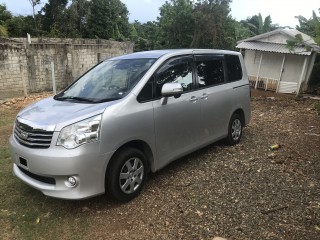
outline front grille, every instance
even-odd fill
[[[52,139],[53,133],[54,132],[37,129],[34,129],[34,128],[26,124],[22,123],[17,120],[15,125],[14,134],[14,135],[16,139],[20,144],[30,148],[49,148]]]
[[[54,185],[56,184],[56,182],[54,178],[42,176],[32,173],[18,166],[19,170],[21,171],[28,176],[38,181],[49,184]]]

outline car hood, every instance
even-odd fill
[[[40,129],[50,131],[60,131],[62,127],[102,113],[108,107],[115,104],[118,100],[110,102],[91,104],[74,102],[53,100],[53,97],[49,97],[38,102],[32,104],[27,107],[20,112],[17,117],[18,121],[25,123],[31,126],[35,129]]]

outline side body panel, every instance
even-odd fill
[[[184,153],[198,145],[199,139],[199,128],[198,130],[200,109],[199,100],[193,99],[195,96],[195,92],[189,92],[182,95],[178,98],[171,97],[167,98],[167,103],[162,105],[160,100],[156,100],[153,102],[154,106],[155,136],[156,140],[157,156],[156,169],[160,169],[178,156],[183,155]]]

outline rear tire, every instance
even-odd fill
[[[239,114],[235,113],[234,113],[231,118],[229,123],[228,130],[228,135],[226,139],[226,140],[229,145],[235,145],[239,143],[241,139],[242,135],[243,125],[242,117]]]
[[[133,148],[125,148],[116,153],[112,159],[106,175],[106,190],[108,195],[114,199],[121,202],[127,202],[131,200],[137,196],[141,191],[144,185],[146,179],[147,169],[147,162],[144,154],[140,150]]]

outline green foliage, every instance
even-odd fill
[[[12,16],[11,12],[8,11],[5,4],[0,4],[0,24],[3,25],[7,20],[12,18]]]
[[[73,0],[70,6],[67,11],[67,19],[69,19],[70,25],[69,23],[70,28],[65,31],[70,32],[74,32],[73,34],[68,36],[69,37],[74,37],[71,35],[75,35],[78,37],[89,37],[89,33],[87,23],[89,15],[90,5],[90,1],[86,0]]]
[[[296,29],[314,38],[315,42],[319,45],[320,45],[320,16],[319,18],[313,10],[312,15],[312,16],[308,21],[308,19],[300,15],[295,17],[297,18],[299,22],[299,26],[296,26]]]
[[[10,37],[26,37],[28,33],[32,35],[36,35],[37,33],[36,29],[34,27],[34,20],[32,16],[24,16],[18,15],[20,16],[16,16],[6,21],[6,23]]]
[[[0,25],[0,37],[8,37],[8,31],[6,27],[2,25]]]
[[[230,7],[229,9],[230,0],[199,0],[195,1],[185,0],[172,0],[166,2],[160,9],[160,16],[158,19],[158,31],[154,32],[158,34],[158,40],[156,45],[160,48],[187,48],[191,47],[196,48],[224,48],[233,49],[236,44],[234,37],[236,35],[248,36],[244,33],[248,31],[240,25],[238,25],[237,33],[235,30],[235,20],[229,17]]]
[[[253,36],[262,34],[274,30],[279,27],[277,24],[272,24],[272,20],[270,15],[268,15],[264,20],[260,12],[258,15],[255,15],[251,17],[249,17],[245,20],[242,20],[241,23],[248,27],[250,31],[250,35]]]
[[[8,11],[5,4],[0,4],[0,37],[8,37],[8,30],[6,25],[6,21],[10,20],[12,17],[12,16],[11,12]]]
[[[90,8],[90,14],[88,18],[88,25],[90,37],[96,37],[106,39],[125,40],[129,35],[128,11],[126,5],[119,0],[92,0]]]
[[[232,32],[232,19],[228,15],[230,11],[229,5],[231,1],[229,0],[198,0],[195,4],[194,15],[195,21],[195,25],[192,43],[191,42],[191,46],[195,48],[220,48],[222,49],[231,48],[231,47],[226,40]]]
[[[194,26],[193,3],[189,0],[171,0],[160,7],[160,17],[158,18],[159,24],[159,42],[162,48],[189,48],[192,41]]]
[[[225,40],[228,47],[229,45],[229,49],[236,50],[235,46],[236,46],[238,41],[251,37],[250,31],[249,28],[242,23],[235,20],[229,17],[228,20],[228,25]]]
[[[314,105],[314,108],[318,114],[319,116],[320,114],[320,102],[316,102]]]
[[[143,51],[157,49],[162,48],[159,44],[159,37],[158,39],[159,31],[159,26],[157,22],[153,22],[149,21],[147,23],[143,23],[143,24],[136,20],[134,23],[130,24],[130,40],[134,42],[135,43],[135,47],[134,51],[139,52],[139,51]]]
[[[61,26],[65,24],[63,16],[64,15],[66,6],[67,6],[68,0],[49,0],[44,6],[41,10],[41,25],[42,29],[46,32],[49,32],[54,28],[58,29],[60,25]]]
[[[316,43],[316,44],[320,45],[320,19],[313,10],[312,17],[308,20],[304,17],[300,15],[295,17],[297,18],[299,22],[299,26],[296,26],[297,30],[298,30],[312,37]],[[295,36],[295,39],[287,41],[287,48],[291,51],[293,51],[295,46],[304,46],[306,50],[307,51],[311,51],[311,47],[305,44],[301,35],[299,34]]]
[[[147,23],[143,23],[143,24],[136,20],[134,23],[130,24],[130,40],[134,42],[135,42],[135,47],[134,51],[138,52],[139,51],[143,51],[156,49],[160,49],[161,47],[159,44],[159,26],[157,22],[153,22],[149,21]]]

